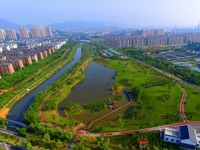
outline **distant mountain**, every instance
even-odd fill
[[[3,19],[0,18],[0,29],[13,29],[17,30],[21,27],[26,27],[30,28],[33,27],[37,27],[35,25],[29,24],[25,25],[25,26],[17,24],[7,20]]]
[[[104,28],[102,27],[111,26],[124,27],[128,27],[128,26],[123,24],[110,22],[98,21],[79,21],[75,22],[65,21],[67,22],[59,23],[55,23],[47,25],[48,26],[54,29],[72,30],[83,29],[89,29],[100,30]],[[7,20],[3,19],[0,18],[0,29],[9,29],[11,28],[17,30],[21,27],[26,27],[30,28],[32,27],[36,27],[35,25],[29,24],[25,25],[20,25]]]
[[[117,23],[112,23],[101,21],[80,21],[74,22],[66,21],[68,22],[58,23],[54,23],[47,26],[49,26],[54,29],[58,29],[71,30],[76,29],[74,30],[79,29],[101,29],[106,26],[124,26],[124,25]]]
[[[0,28],[3,29],[8,29],[12,28],[18,30],[19,26],[20,27],[22,26],[15,23],[11,22],[7,20],[3,19],[0,18]]]
[[[30,24],[26,24],[28,25],[22,26],[25,27],[30,28],[37,27],[37,26]]]

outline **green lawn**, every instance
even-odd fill
[[[193,121],[200,121],[199,114],[200,116],[200,92],[188,86],[184,85],[182,85],[184,88],[187,94],[187,96],[185,106],[185,114],[188,119],[188,120]]]
[[[140,100],[140,104],[142,105],[142,109],[139,112],[137,116],[129,119],[123,119],[119,114],[115,114],[115,117],[111,116],[105,119],[106,121],[103,120],[96,124],[95,128],[99,128],[104,127],[102,132],[109,131],[115,131],[135,129],[150,127],[171,123],[174,123],[182,121],[180,117],[179,108],[179,104],[182,96],[182,92],[177,86],[172,83],[162,85],[149,87],[150,88],[142,88],[142,96]],[[150,68],[144,66],[134,61],[126,61],[128,60],[123,61],[109,60],[104,61],[100,60],[100,61],[110,68],[117,70],[116,83],[119,86],[129,88],[143,84],[147,82],[152,81],[159,79],[166,78]],[[133,109],[135,106],[130,106],[120,110],[120,114],[124,114],[129,110]]]

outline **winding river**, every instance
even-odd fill
[[[15,121],[22,122],[23,118],[23,116],[24,112],[28,109],[29,105],[34,101],[34,97],[40,92],[44,90],[50,85],[54,83],[59,77],[69,69],[76,63],[80,60],[82,50],[80,46],[78,49],[77,47],[76,53],[73,60],[68,64],[65,66],[58,72],[52,76],[43,83],[36,88],[24,97],[14,105],[7,116],[7,119],[13,120]]]

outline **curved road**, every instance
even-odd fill
[[[180,104],[180,113],[184,123],[188,123],[189,122],[185,115],[184,110],[184,106],[186,99],[186,93],[185,89],[181,87],[181,86],[177,84],[177,86],[181,89],[182,93],[182,98]]]

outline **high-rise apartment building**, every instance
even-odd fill
[[[0,41],[6,40],[5,39],[5,30],[1,29],[0,30]]]
[[[32,34],[33,38],[37,38],[40,37],[40,33],[38,28],[31,28],[30,30]]]
[[[30,38],[28,30],[28,28],[24,27],[19,29],[20,35],[22,39],[26,39]]]
[[[46,37],[51,37],[52,36],[52,32],[50,27],[46,27],[44,28],[45,36]]]
[[[7,36],[9,40],[16,40],[17,38],[16,31],[13,29],[7,29],[6,32]]]
[[[45,32],[43,27],[39,27],[38,29],[40,37],[45,37]]]
[[[31,28],[31,31],[33,38],[46,37],[51,37],[52,35],[51,28],[49,27],[44,27],[46,28],[40,27],[34,27],[36,28]]]

